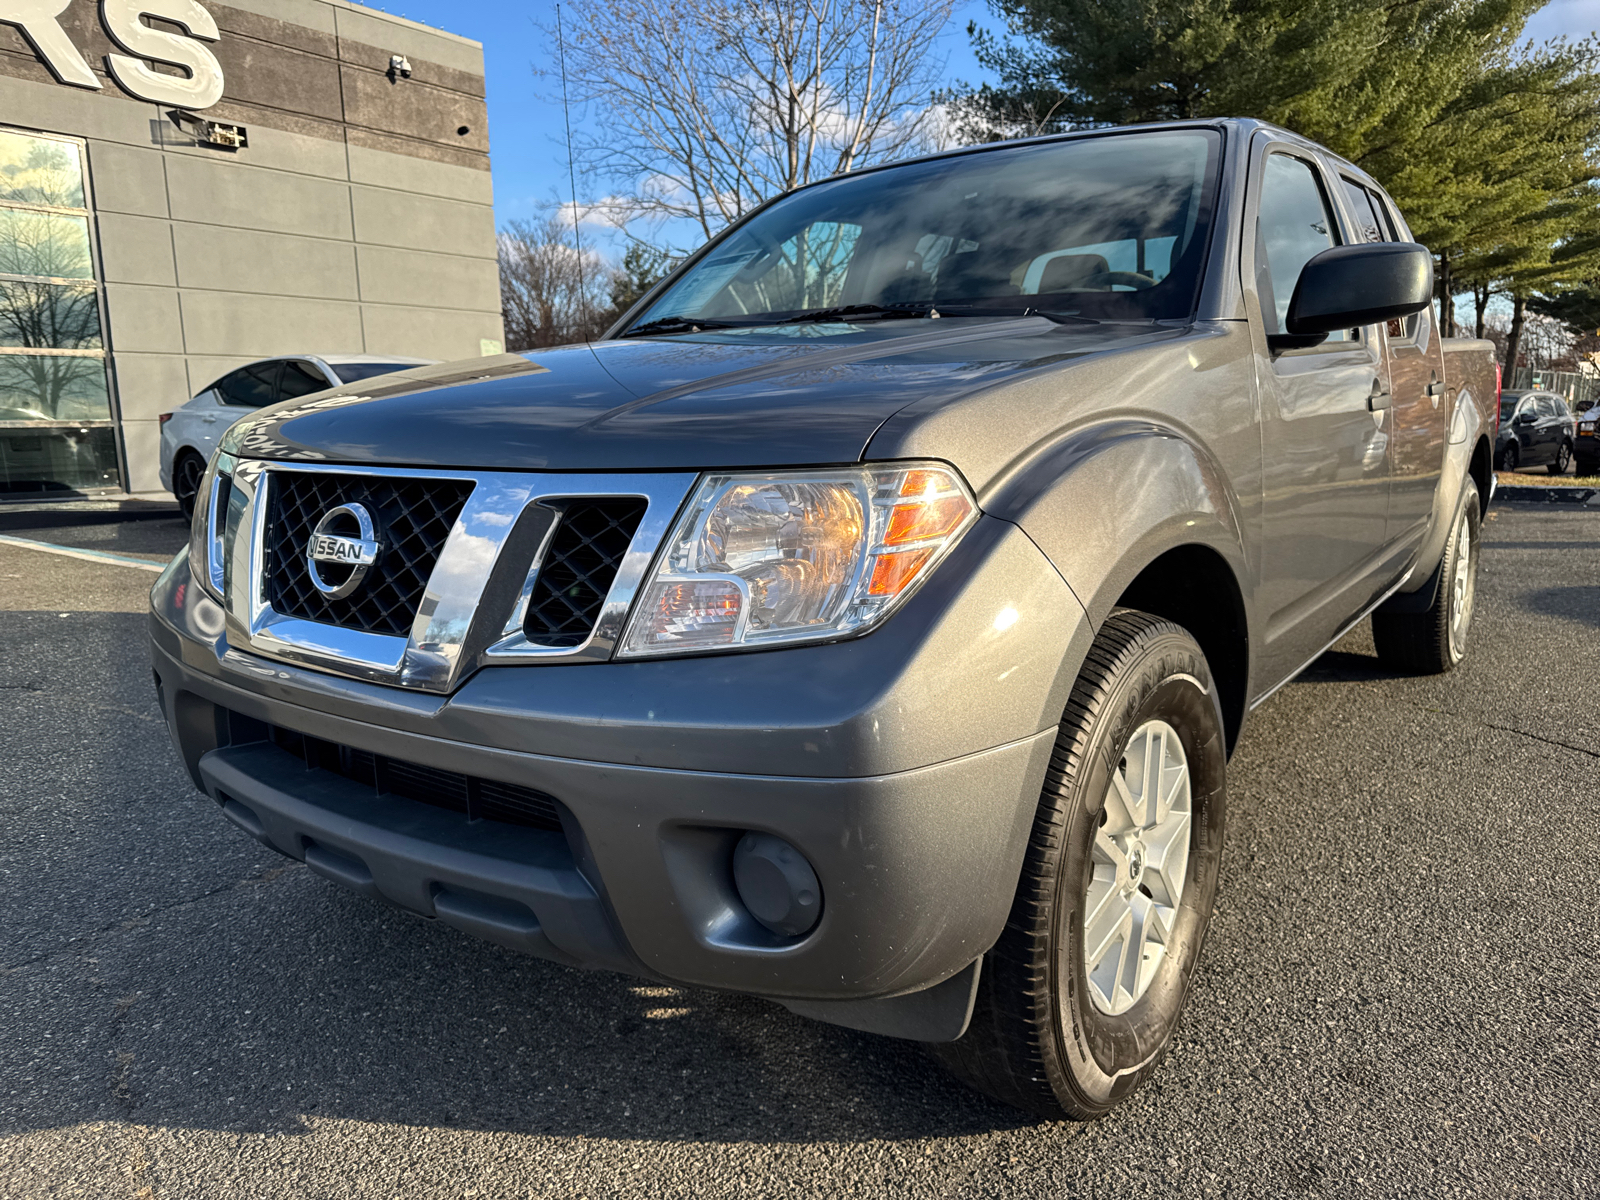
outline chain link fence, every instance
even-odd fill
[[[1506,390],[1534,389],[1554,393],[1563,397],[1575,412],[1600,397],[1600,378],[1588,377],[1575,372],[1559,372],[1522,367],[1507,372],[1503,385]]]

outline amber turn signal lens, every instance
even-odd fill
[[[944,537],[954,531],[968,515],[971,506],[964,496],[957,493],[911,504],[899,505],[894,508],[884,540],[885,545],[896,546]]]
[[[897,594],[913,581],[934,553],[935,546],[922,549],[880,556],[875,561],[868,591],[871,596],[891,596]]]

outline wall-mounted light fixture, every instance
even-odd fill
[[[192,137],[199,144],[234,150],[248,148],[248,135],[246,127],[212,121],[182,109],[173,109],[166,114],[180,130]]]

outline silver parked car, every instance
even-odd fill
[[[435,360],[378,355],[305,355],[274,357],[247,364],[224,375],[186,403],[161,416],[160,477],[163,486],[174,494],[185,516],[191,516],[195,494],[206,465],[222,434],[237,420],[266,405],[420,365],[428,365]]]

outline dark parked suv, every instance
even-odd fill
[[[1563,399],[1552,393],[1528,390],[1500,392],[1500,421],[1497,435],[1495,456],[1498,469],[1508,471],[1544,465],[1550,475],[1563,475],[1571,468],[1577,436],[1577,421]]]
[[[1260,122],[1217,119],[1000,144],[842,175],[781,196],[716,237],[595,343],[417,370],[268,408],[232,427],[202,480],[191,542],[152,590],[153,660],[166,718],[191,777],[239,829],[354,891],[555,962],[767,997],[807,1017],[930,1043],[953,1071],[996,1097],[1039,1113],[1091,1118],[1119,1103],[1162,1059],[1195,973],[1220,878],[1229,756],[1251,711],[1369,614],[1382,659],[1403,672],[1450,671],[1466,653],[1494,431],[1494,371],[1489,343],[1441,340],[1430,307],[1433,263],[1374,180],[1317,145]]]

